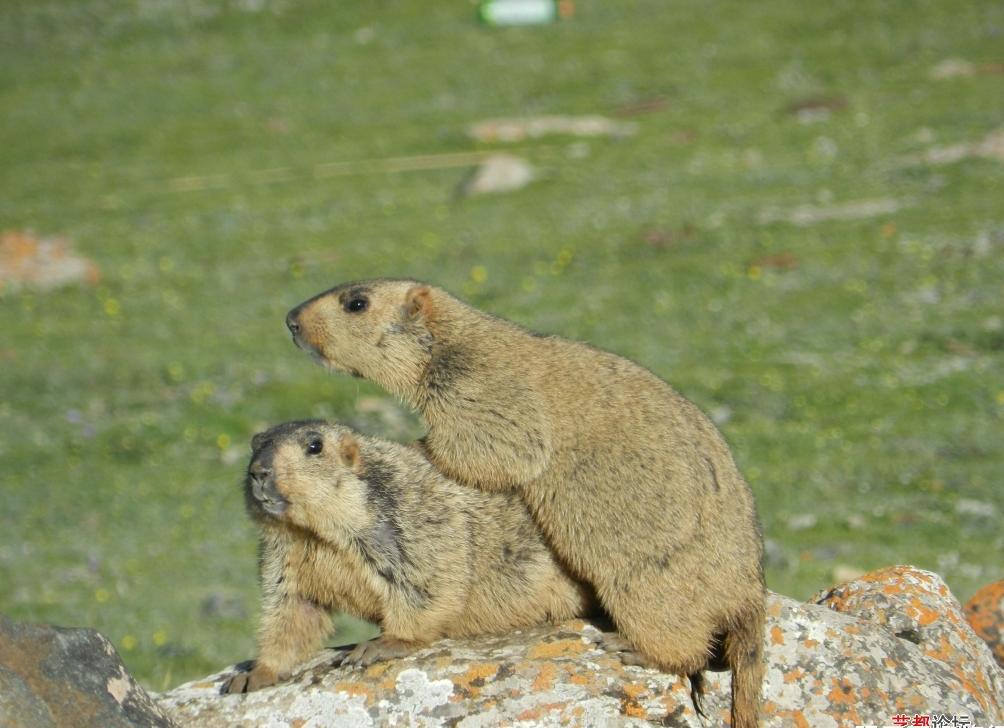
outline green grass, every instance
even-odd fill
[[[110,637],[143,683],[159,690],[252,655],[257,596],[254,536],[239,490],[249,435],[268,424],[305,416],[333,417],[403,439],[415,428],[356,408],[384,395],[373,386],[324,373],[291,345],[281,321],[292,304],[345,279],[386,275],[426,278],[530,327],[582,339],[643,362],[717,417],[756,493],[770,549],[769,587],[802,598],[831,583],[836,565],[866,569],[903,561],[939,571],[962,599],[1001,574],[1004,455],[1004,162],[979,157],[937,167],[903,161],[929,147],[979,141],[1004,121],[1004,74],[933,80],[929,70],[948,57],[989,65],[1003,61],[1004,5],[984,2],[852,2],[836,4],[579,0],[574,20],[521,30],[481,27],[469,2],[338,3],[295,1],[6,0],[0,11],[0,228],[69,236],[103,271],[102,283],[46,293],[0,292],[0,611],[14,618],[96,627]],[[520,146],[541,177],[521,192],[466,200],[453,196],[465,169],[317,176],[319,163],[491,149],[464,136],[467,123],[501,115],[602,113],[657,98],[666,105],[636,118],[637,134],[621,139],[544,138]],[[877,199],[900,200],[896,213],[803,225],[762,221],[763,212]],[[803,123],[785,109],[811,98],[841,98],[847,104],[817,123]],[[993,518],[966,514],[966,500],[993,505]],[[262,171],[283,167],[280,182]]]

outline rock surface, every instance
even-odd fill
[[[7,728],[61,728],[65,726],[103,728],[146,726],[168,727],[175,725],[126,671],[113,646],[100,633],[87,629],[72,629],[16,623],[0,616],[0,726]]]
[[[967,620],[977,635],[989,645],[999,666],[1004,669],[1004,579],[982,587],[965,605],[965,612]]]
[[[326,651],[307,664],[291,682],[248,695],[221,696],[218,689],[230,670],[159,695],[160,704],[181,724],[193,726],[323,726],[420,725],[430,726],[561,725],[643,726],[649,721],[674,726],[701,726],[728,722],[729,673],[707,673],[705,709],[710,718],[702,724],[691,704],[686,679],[629,665],[597,646],[603,634],[587,623],[576,621],[553,627],[539,627],[514,634],[459,642],[443,641],[404,659],[357,669],[330,668],[336,652]],[[869,723],[889,726],[896,715],[967,715],[975,726],[1004,722],[1004,694],[1001,689],[1002,674],[965,622],[958,603],[937,576],[906,567],[897,567],[865,576],[821,595],[819,605],[770,594],[765,644],[768,667],[764,690],[764,725],[831,727]]]
[[[955,690],[965,693],[980,706],[983,714],[1000,722],[1004,721],[1004,675],[996,664],[988,647],[975,633],[968,623],[960,605],[943,581],[935,574],[905,566],[897,566],[873,572],[817,595],[816,602],[838,612],[857,617],[871,625],[879,626],[904,641],[915,644],[922,654],[939,662],[950,670],[957,686]],[[922,705],[910,705],[903,702],[904,711],[921,712]],[[927,707],[945,713],[937,703],[929,703]],[[898,674],[904,672],[898,665],[893,668]]]

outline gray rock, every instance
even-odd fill
[[[706,673],[705,723],[693,712],[687,680],[653,670],[623,665],[619,657],[598,647],[603,634],[591,625],[576,621],[561,625],[535,628],[507,635],[437,643],[406,658],[362,668],[331,668],[336,652],[327,650],[305,665],[290,682],[247,695],[220,696],[219,688],[231,669],[159,695],[160,705],[182,725],[199,727],[294,725],[327,726],[368,726],[399,725],[480,727],[513,724],[541,726],[643,726],[657,724],[698,728],[728,721],[730,673]],[[986,649],[966,625],[957,602],[937,576],[904,566],[865,576],[820,597],[824,604],[803,603],[771,593],[765,641],[764,725],[832,727],[862,724],[889,725],[898,714],[944,714],[970,717],[974,726],[1004,722],[1003,678]],[[854,597],[879,593],[889,598],[884,600]]]
[[[0,726],[7,728],[60,728],[67,726],[78,728],[130,728],[138,726],[170,727],[175,725],[127,672],[112,644],[96,631],[16,623],[0,615]]]
[[[491,194],[516,190],[526,186],[534,179],[535,174],[533,166],[522,158],[507,154],[496,154],[485,158],[474,171],[460,185],[460,194],[464,196]]]

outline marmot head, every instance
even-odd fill
[[[302,421],[282,424],[255,435],[251,441],[252,455],[247,472],[245,495],[248,509],[255,518],[289,523],[311,531],[323,538],[339,532],[343,535],[355,534],[371,526],[374,514],[368,504],[367,487],[364,481],[365,469],[359,441],[354,433],[347,428],[322,421]]]
[[[309,352],[330,368],[368,379],[401,396],[407,397],[418,388],[423,373],[431,360],[433,336],[429,327],[435,305],[434,298],[445,294],[415,280],[370,280],[343,284],[311,298],[290,311],[285,320],[296,344]]]

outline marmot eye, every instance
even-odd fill
[[[345,310],[352,313],[358,313],[364,311],[368,306],[369,301],[366,297],[357,296],[346,302],[344,306]]]
[[[307,453],[311,455],[316,455],[321,453],[323,449],[323,442],[320,438],[315,438],[310,441],[307,446]]]

